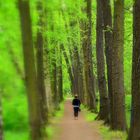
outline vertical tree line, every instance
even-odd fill
[[[30,136],[31,140],[43,140],[46,136],[46,125],[48,124],[50,114],[59,109],[59,105],[64,99],[65,93],[66,95],[65,82],[69,82],[69,91],[71,95],[77,94],[84,105],[86,105],[89,110],[97,113],[97,119],[102,120],[109,125],[112,130],[127,131],[126,115],[124,77],[124,43],[125,2],[122,0],[114,0],[112,4],[110,0],[96,0],[96,9],[93,9],[94,0],[79,0],[75,1],[69,0],[61,0],[56,2],[52,2],[43,0],[35,0],[35,10],[37,18],[33,21],[31,4],[29,0],[18,0],[18,7],[19,13],[22,45],[24,68],[24,73],[21,69],[17,61],[14,53],[12,49],[8,49],[11,60],[15,68],[16,72],[25,84],[27,93],[29,114]],[[131,120],[128,140],[140,140],[140,86],[139,88],[140,80],[140,11],[140,0],[134,0],[133,17],[133,48],[132,71],[132,95]],[[3,139],[2,102],[0,96],[0,140]],[[95,78],[98,82],[99,95],[96,87]],[[99,110],[97,103],[99,97]],[[69,77],[65,76],[66,70]],[[92,18],[96,15],[96,19]]]

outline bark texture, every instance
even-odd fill
[[[29,114],[30,127],[31,135],[31,139],[34,140],[40,140],[42,136],[41,131],[41,118],[40,109],[39,94],[38,90],[36,73],[35,66],[35,62],[34,58],[35,58],[34,54],[33,45],[32,33],[31,22],[30,12],[29,1],[25,0],[24,1],[20,0],[18,2],[20,17],[21,26],[22,34],[22,42],[24,58],[24,65],[26,80],[26,87],[28,96]]]
[[[86,5],[87,3],[86,7],[87,21],[85,24],[84,29],[83,45],[82,43],[83,50],[84,60],[84,65],[85,81],[86,93],[88,96],[88,101],[89,99],[88,104],[90,109],[92,110],[96,110],[96,102],[95,89],[94,80],[93,69],[92,52],[92,24],[91,17],[92,19],[91,4],[92,4],[91,0],[86,0]]]
[[[131,119],[131,123],[129,135],[128,140],[139,140],[140,138],[140,13],[140,0],[136,0],[134,3],[133,20],[133,54],[132,71],[132,106]]]
[[[45,24],[43,20],[44,16],[44,11],[42,2],[38,0],[37,3],[38,19],[38,25],[37,36],[36,45],[37,61],[37,77],[38,85],[40,96],[40,107],[41,111],[42,125],[44,125],[44,128],[47,123],[48,119],[48,114],[47,116],[48,111],[47,104],[47,99],[45,87],[44,69],[44,40],[45,42],[43,34],[44,32],[44,24]]]
[[[59,99],[57,88],[58,83],[57,80],[57,69],[56,54],[56,48],[54,45],[52,49],[52,55],[51,53],[52,57],[52,61],[51,59],[52,63],[51,61],[52,66],[51,73],[51,85],[52,95],[54,107],[54,109],[58,109],[59,105],[58,107]]]
[[[109,117],[109,102],[108,97],[106,84],[105,71],[105,64],[104,53],[103,32],[103,18],[102,5],[101,0],[97,0],[97,16],[96,20],[97,18],[96,29],[96,50],[97,64],[97,68],[98,84],[100,96],[100,110],[98,115],[98,119],[104,120],[105,122],[108,121]]]
[[[112,39],[112,21],[111,6],[110,0],[101,0],[102,4],[103,15],[104,27],[104,31],[105,47],[106,62],[107,66],[107,75],[108,87],[109,101],[109,105],[110,119],[108,123],[112,124],[113,122],[113,105],[112,84],[112,42],[113,44]]]
[[[126,126],[125,109],[125,102],[124,83],[124,66],[123,62],[124,42],[124,1],[120,0],[115,0],[114,3],[114,19],[113,34],[113,38],[112,57],[112,83],[113,107],[113,119],[111,124],[111,128],[115,130],[120,130],[124,131],[126,130]]]

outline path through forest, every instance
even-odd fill
[[[87,122],[84,116],[84,113],[82,112],[81,111],[80,116],[78,120],[74,120],[72,113],[73,110],[72,109],[71,101],[69,99],[67,102],[66,100],[65,107],[64,116],[60,123],[59,122],[58,130],[59,128],[59,133],[57,134],[56,135],[53,140],[94,140],[92,139],[97,140],[102,140],[102,139],[99,132],[98,128],[98,124],[96,122],[90,123]]]

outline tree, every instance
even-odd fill
[[[103,34],[103,18],[102,5],[101,0],[97,0],[97,16],[96,20],[97,18],[96,29],[96,52],[97,64],[97,68],[98,84],[100,96],[100,110],[97,118],[105,121],[106,122],[108,121],[109,117],[109,103],[106,84],[105,70],[105,66],[104,51]]]
[[[38,85],[40,96],[40,101],[41,105],[40,103],[41,112],[42,122],[45,128],[45,124],[46,126],[48,119],[48,117],[47,112],[48,114],[47,100],[45,87],[44,74],[44,54],[43,56],[44,52],[44,40],[45,42],[44,35],[44,31],[45,27],[44,29],[45,24],[43,18],[44,20],[44,12],[43,3],[39,0],[37,2],[38,19],[38,25],[37,36],[36,45],[37,61],[37,77]]]
[[[40,103],[40,98],[37,83],[37,77],[36,75],[34,50],[33,46],[32,31],[31,23],[30,10],[29,1],[27,0],[19,0],[18,2],[18,6],[20,15],[20,19],[22,34],[22,43],[24,59],[25,78],[26,81],[25,81],[27,92],[28,99],[29,113],[29,117],[31,132],[30,132],[32,140],[40,140],[42,135],[41,132],[41,122]]]
[[[89,96],[88,101],[89,99],[88,104],[90,109],[93,110],[91,109],[96,109],[96,102],[95,91],[94,80],[93,69],[92,52],[92,24],[91,17],[92,19],[91,4],[92,4],[91,0],[86,0],[86,9],[87,21],[83,23],[84,25],[83,24],[84,32],[83,39],[82,43],[84,60],[84,70],[85,84],[86,94]]]
[[[58,92],[59,98],[59,102],[63,101],[63,77],[62,64],[62,50],[60,45],[59,48],[59,58],[58,71]]]
[[[114,18],[113,33],[113,37],[112,56],[112,86],[113,110],[113,119],[111,124],[111,128],[117,130],[121,130],[125,131],[126,130],[126,126],[125,109],[125,102],[124,83],[124,69],[123,58],[124,46],[123,48],[124,42],[124,1],[120,0],[115,0],[114,3]]]
[[[57,64],[56,59],[57,61],[56,56],[56,48],[57,47],[53,46],[52,51],[52,60],[51,65],[52,63],[51,76],[51,86],[53,99],[54,109],[58,109],[58,105],[59,101],[58,97],[57,84],[58,86],[57,79]]]
[[[110,119],[109,121],[111,125],[113,122],[113,100],[112,95],[113,97],[112,92],[112,42],[113,44],[112,35],[112,21],[111,6],[110,0],[103,0],[100,2],[102,2],[103,18],[104,31],[105,45],[105,53],[106,57],[107,71],[107,75],[108,87],[109,103],[109,111]]]
[[[74,91],[74,85],[73,74],[72,70],[69,59],[67,53],[63,44],[61,46],[61,50],[62,50],[65,61],[67,66],[67,70],[69,75],[69,78],[71,82],[71,91],[73,95]]]
[[[131,124],[129,134],[128,140],[136,140],[140,139],[140,107],[140,85],[139,87],[140,81],[140,37],[140,13],[140,0],[135,0],[134,4],[133,17],[133,53],[132,70],[132,105],[131,120]]]

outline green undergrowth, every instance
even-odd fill
[[[20,140],[22,137],[22,140],[28,140],[29,134],[28,117],[28,113],[27,100],[25,96],[25,95],[22,94],[17,96],[11,97],[12,96],[7,96],[4,98],[2,103],[3,107],[3,113],[4,131],[4,139],[7,140]]]
[[[24,132],[20,131],[21,132],[17,131],[18,132],[14,131],[6,131],[4,137],[5,140],[28,140],[29,138],[29,133],[26,131],[22,131]]]
[[[56,110],[52,115],[50,118],[51,118],[49,121],[49,123],[47,127],[46,126],[47,139],[50,140],[51,140],[56,133],[57,132],[59,131],[57,127],[57,125],[63,116],[64,114],[64,102],[66,101],[64,101],[60,104],[59,109],[60,110]]]
[[[109,127],[105,126],[102,124],[99,128],[101,134],[104,139],[105,140],[126,140],[127,136],[127,134],[123,132],[117,131],[111,131]]]
[[[97,128],[98,127],[97,129],[99,129],[99,132],[104,140],[126,140],[126,135],[127,137],[126,133],[125,133],[118,131],[111,131],[109,127],[104,125],[102,121],[97,121],[97,126],[98,124]],[[91,112],[86,110],[87,109],[83,109],[86,111],[85,115],[86,121],[91,122],[95,121],[95,119],[97,115],[98,114],[92,113]]]
[[[22,95],[14,97],[14,99],[10,98],[8,99],[4,99],[3,102],[3,111],[4,129],[4,139],[7,140],[28,140],[29,138],[29,134],[28,117],[28,111],[26,99],[24,95]],[[49,124],[46,129],[46,130],[48,137],[49,138],[50,138],[55,134],[53,133],[57,132],[54,124],[57,124],[63,116],[64,108],[64,102],[62,102],[59,107],[59,110],[55,111],[52,115],[48,116],[50,117]]]
[[[97,121],[98,126],[100,133],[104,140],[126,140],[127,136],[127,134],[123,132],[118,131],[114,131],[110,130],[110,128],[109,127],[104,125],[102,121]],[[129,127],[130,121],[130,117],[131,111],[130,113],[131,107],[131,97],[132,96],[128,95],[127,94],[125,102],[126,106],[125,104],[126,108],[126,118],[128,127]],[[82,104],[81,109],[85,111],[85,115],[86,121],[91,122],[95,121],[95,119],[97,116],[98,115],[89,111],[88,110],[85,106],[84,106]]]

